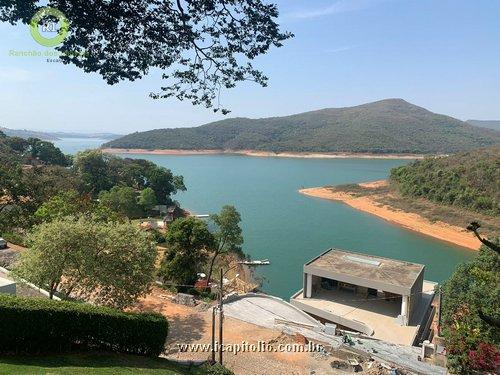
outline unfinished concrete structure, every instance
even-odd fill
[[[435,283],[424,282],[424,265],[335,249],[330,249],[304,265],[303,288],[291,298],[291,303],[306,312],[325,321],[333,322],[348,329],[353,330],[388,341],[401,344],[413,344],[422,320],[428,315],[433,297]]]
[[[16,295],[16,282],[13,281],[5,278],[0,277],[0,293]]]

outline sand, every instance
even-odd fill
[[[141,149],[109,148],[103,148],[102,151],[106,153],[115,154],[140,154],[163,155],[205,155],[228,154],[232,154],[259,157],[275,157],[298,158],[318,158],[322,159],[335,158],[351,158],[374,159],[420,159],[424,157],[424,155],[412,154],[381,154],[359,153],[315,153],[285,152],[279,153],[250,150],[207,150],[203,149],[199,150],[185,150],[161,149],[153,150]]]
[[[478,250],[481,244],[479,240],[471,233],[462,228],[439,221],[433,222],[415,213],[405,212],[386,205],[381,204],[369,197],[356,197],[348,193],[332,191],[332,189],[323,187],[317,187],[298,190],[302,194],[314,197],[331,200],[340,201],[358,210],[372,214],[404,228],[441,240],[457,245],[474,250]],[[374,188],[384,186],[380,180],[375,182],[360,184],[361,186]]]

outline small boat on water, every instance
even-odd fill
[[[267,259],[263,259],[265,260],[247,260],[238,262],[239,264],[250,265],[248,266],[265,265],[269,265],[270,263],[271,262]]]

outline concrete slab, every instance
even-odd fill
[[[292,297],[291,302],[305,311],[315,315],[369,335],[372,333],[375,338],[397,344],[406,345],[412,345],[418,329],[434,295],[434,283],[424,282],[423,291],[424,298],[421,299],[419,308],[408,326],[401,326],[396,319],[400,311],[400,302],[393,300],[362,298],[352,292],[336,290],[329,291],[321,290],[313,294],[312,298],[305,298],[300,291]]]
[[[318,321],[302,311],[293,306],[287,302],[278,298],[265,295],[255,294],[248,294],[228,299],[224,304],[224,310],[225,314],[238,319],[272,329],[275,328],[275,319],[277,318],[304,324],[315,325],[319,325]]]

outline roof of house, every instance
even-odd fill
[[[304,272],[310,271],[314,274],[320,273],[321,276],[334,278],[336,275],[339,279],[343,276],[348,279],[352,278],[353,283],[363,281],[369,286],[371,282],[375,286],[393,286],[398,289],[402,288],[407,289],[411,289],[418,279],[424,269],[424,265],[420,264],[403,261],[336,249],[330,249],[304,265]],[[363,285],[359,283],[355,285]]]

